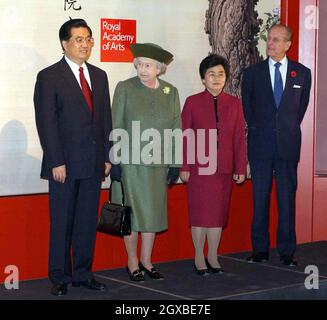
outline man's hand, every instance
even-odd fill
[[[57,182],[64,183],[66,179],[66,167],[65,165],[61,165],[61,166],[56,167],[52,169],[53,179]]]
[[[106,177],[109,176],[110,171],[112,166],[111,167],[111,163],[107,162],[105,162],[105,175]]]
[[[233,179],[237,182],[235,183],[240,184],[244,182],[245,180],[245,175],[234,174],[233,177]]]
[[[184,182],[188,182],[189,181],[190,173],[191,172],[185,171],[181,171],[179,175],[181,180]]]

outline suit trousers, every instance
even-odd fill
[[[294,255],[296,248],[295,215],[295,195],[297,187],[297,161],[282,160],[275,157],[274,159],[254,160],[250,161],[250,165],[253,185],[253,196],[254,210],[251,234],[253,252],[269,252],[269,214],[270,198],[273,175],[275,177],[277,193],[278,215],[277,242],[277,250],[280,256],[289,255]]]
[[[92,277],[91,268],[93,260],[94,249],[98,216],[98,209],[101,184],[101,179],[97,177],[75,180],[67,178],[64,184],[49,179],[50,226],[49,270],[49,278],[54,283],[64,283],[84,281]]]

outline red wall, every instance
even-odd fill
[[[4,197],[0,198],[1,215],[0,220],[0,282],[5,278],[4,270],[7,265],[15,265],[19,267],[20,279],[33,279],[47,276],[47,267],[49,228],[48,195],[34,195],[32,196]],[[153,261],[157,262],[191,258],[194,254],[188,224],[188,218],[186,196],[186,189],[184,185],[178,185],[169,190],[168,198],[169,224],[169,230],[158,235],[153,253]],[[221,249],[221,253],[241,251],[250,249],[250,231],[252,203],[251,198],[251,182],[246,182],[244,186],[240,187],[235,186],[232,199],[231,213],[229,226],[224,233]],[[122,267],[126,264],[126,255],[122,239],[98,233],[96,244],[94,270]],[[103,203],[108,196],[107,191],[102,191],[100,203]]]
[[[5,279],[4,269],[8,265],[15,265],[19,267],[20,279],[33,279],[47,276],[47,269],[49,228],[48,195],[33,195],[32,196],[0,197],[0,283]],[[169,230],[157,236],[153,254],[153,261],[157,262],[181,259],[192,258],[193,250],[188,223],[186,193],[185,185],[178,185],[169,190]],[[230,221],[228,226],[224,232],[219,252],[223,253],[250,250],[250,230],[252,215],[252,197],[251,182],[247,181],[242,187],[235,186],[232,197]],[[298,200],[297,215],[302,218],[297,220],[297,229],[299,242],[308,242],[314,239],[327,239],[326,231],[321,231],[317,234],[312,226],[322,227],[323,218],[322,209],[325,202],[321,188],[316,201],[320,207],[314,217],[311,205],[313,201],[313,193],[312,184],[313,178],[311,162],[306,167],[300,165],[299,174],[299,191],[297,195]],[[122,239],[101,234],[97,235],[94,265],[94,270],[122,267],[126,264],[126,255]],[[298,56],[299,34],[299,18],[300,0],[283,0],[282,5],[282,21],[290,25],[294,32],[293,45],[290,54],[291,58],[297,60]],[[272,247],[276,244],[277,209],[275,199],[275,187],[273,188],[270,215],[270,230]],[[304,152],[312,152],[312,126],[304,128],[303,136],[309,136],[309,142],[305,144]],[[101,204],[105,201],[108,191],[103,191],[101,195]],[[301,39],[301,48],[305,45],[305,40]],[[312,123],[312,116],[304,121]],[[310,210],[306,207],[308,200]]]
[[[299,22],[300,4],[300,0],[282,0],[281,3],[282,3],[281,8],[281,22],[287,25],[292,29],[293,33],[293,37],[292,46],[289,52],[288,53],[288,57],[293,60],[298,61],[299,51]]]

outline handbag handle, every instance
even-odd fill
[[[124,189],[122,181],[120,181],[122,196],[122,205],[125,206],[125,196]],[[109,203],[111,202],[112,196],[112,185],[113,181],[111,181],[109,188],[110,188],[109,191]]]

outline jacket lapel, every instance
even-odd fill
[[[280,108],[284,105],[286,101],[290,101],[289,100],[290,95],[292,95],[293,82],[290,74],[295,68],[294,63],[290,60],[288,60],[288,65],[286,79],[285,87],[283,93],[281,101],[279,108]]]
[[[269,61],[267,58],[264,62],[262,72],[263,72],[262,77],[258,78],[263,82],[262,84],[262,88],[267,91],[265,92],[264,93],[265,97],[267,97],[267,101],[270,101],[269,105],[272,105],[276,111],[275,99],[274,98],[273,89],[271,81],[269,66]]]
[[[61,63],[62,73],[67,83],[67,87],[71,89],[72,94],[76,96],[85,110],[86,110],[91,114],[88,106],[82,91],[78,82],[76,79],[74,74],[64,58],[62,58]],[[93,87],[93,82],[92,84],[92,89]]]
[[[96,77],[93,66],[88,63],[86,63],[87,65],[90,77],[91,84],[92,90],[93,111],[93,112],[97,112],[98,102],[97,98],[99,97],[99,92],[98,81],[96,81]]]

